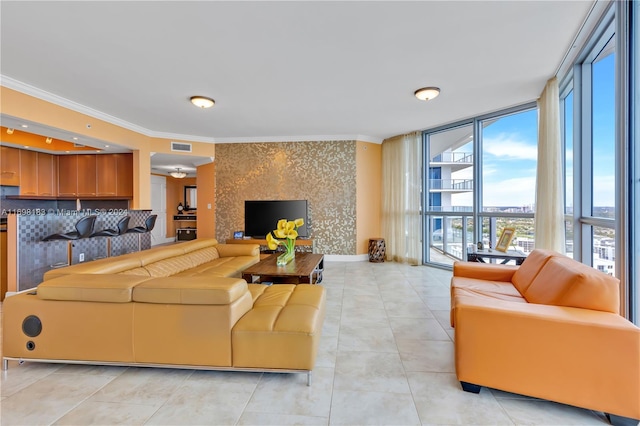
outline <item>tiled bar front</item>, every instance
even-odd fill
[[[17,292],[36,287],[42,280],[44,273],[55,268],[78,263],[82,254],[85,262],[109,256],[114,256],[150,248],[151,244],[151,237],[149,233],[130,233],[113,237],[93,237],[70,241],[62,240],[41,241],[47,236],[58,233],[66,233],[74,231],[76,222],[85,216],[97,215],[94,231],[106,229],[117,229],[117,222],[124,216],[131,216],[129,227],[144,226],[145,219],[150,215],[150,210],[125,210],[121,209],[103,210],[49,210],[40,214],[16,214],[17,232],[16,257],[17,263]]]

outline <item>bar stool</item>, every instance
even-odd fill
[[[117,229],[104,229],[93,233],[90,237],[97,237],[101,236],[112,237],[116,236],[121,235],[127,232],[130,219],[130,216],[127,216],[120,219],[117,224]]]
[[[157,215],[150,215],[145,221],[145,226],[138,226],[128,229],[125,233],[135,233],[139,234],[138,237],[138,251],[142,250],[141,249],[141,234],[149,232],[154,228],[157,217]]]
[[[107,251],[109,258],[112,253],[112,246],[111,241],[112,237],[115,237],[126,233],[128,229],[128,225],[130,220],[130,216],[125,216],[119,220],[116,227],[118,229],[105,229],[98,231],[94,232],[90,237],[107,237]]]
[[[90,237],[93,231],[95,223],[97,216],[93,215],[89,216],[86,216],[77,221],[75,225],[76,231],[65,233],[60,233],[52,234],[42,239],[42,241],[61,240],[75,240]]]

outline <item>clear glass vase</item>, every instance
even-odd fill
[[[292,249],[291,250],[287,249],[287,251],[277,257],[277,263],[276,261],[277,266],[283,266],[287,264],[292,261],[295,257],[295,251],[296,250]]]

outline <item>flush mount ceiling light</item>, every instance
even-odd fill
[[[439,95],[440,91],[440,89],[436,87],[425,87],[415,91],[414,94],[419,100],[427,101],[433,99]]]
[[[52,143],[52,139],[51,137],[47,137],[45,141],[47,144],[51,144]]]
[[[191,96],[190,101],[196,106],[203,109],[212,107],[215,103],[216,102],[212,99],[207,97],[199,96]]]
[[[170,172],[170,175],[175,178],[180,179],[181,179],[187,176],[187,173],[180,171],[180,168],[176,168],[176,171],[174,171]]]

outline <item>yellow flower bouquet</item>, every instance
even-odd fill
[[[287,219],[280,219],[277,224],[277,228],[266,236],[267,244],[270,250],[275,250],[279,245],[283,245],[285,249],[285,253],[279,256],[277,260],[277,265],[281,266],[285,265],[295,258],[295,241],[298,236],[297,229],[305,224],[303,218],[299,218],[289,222]]]

